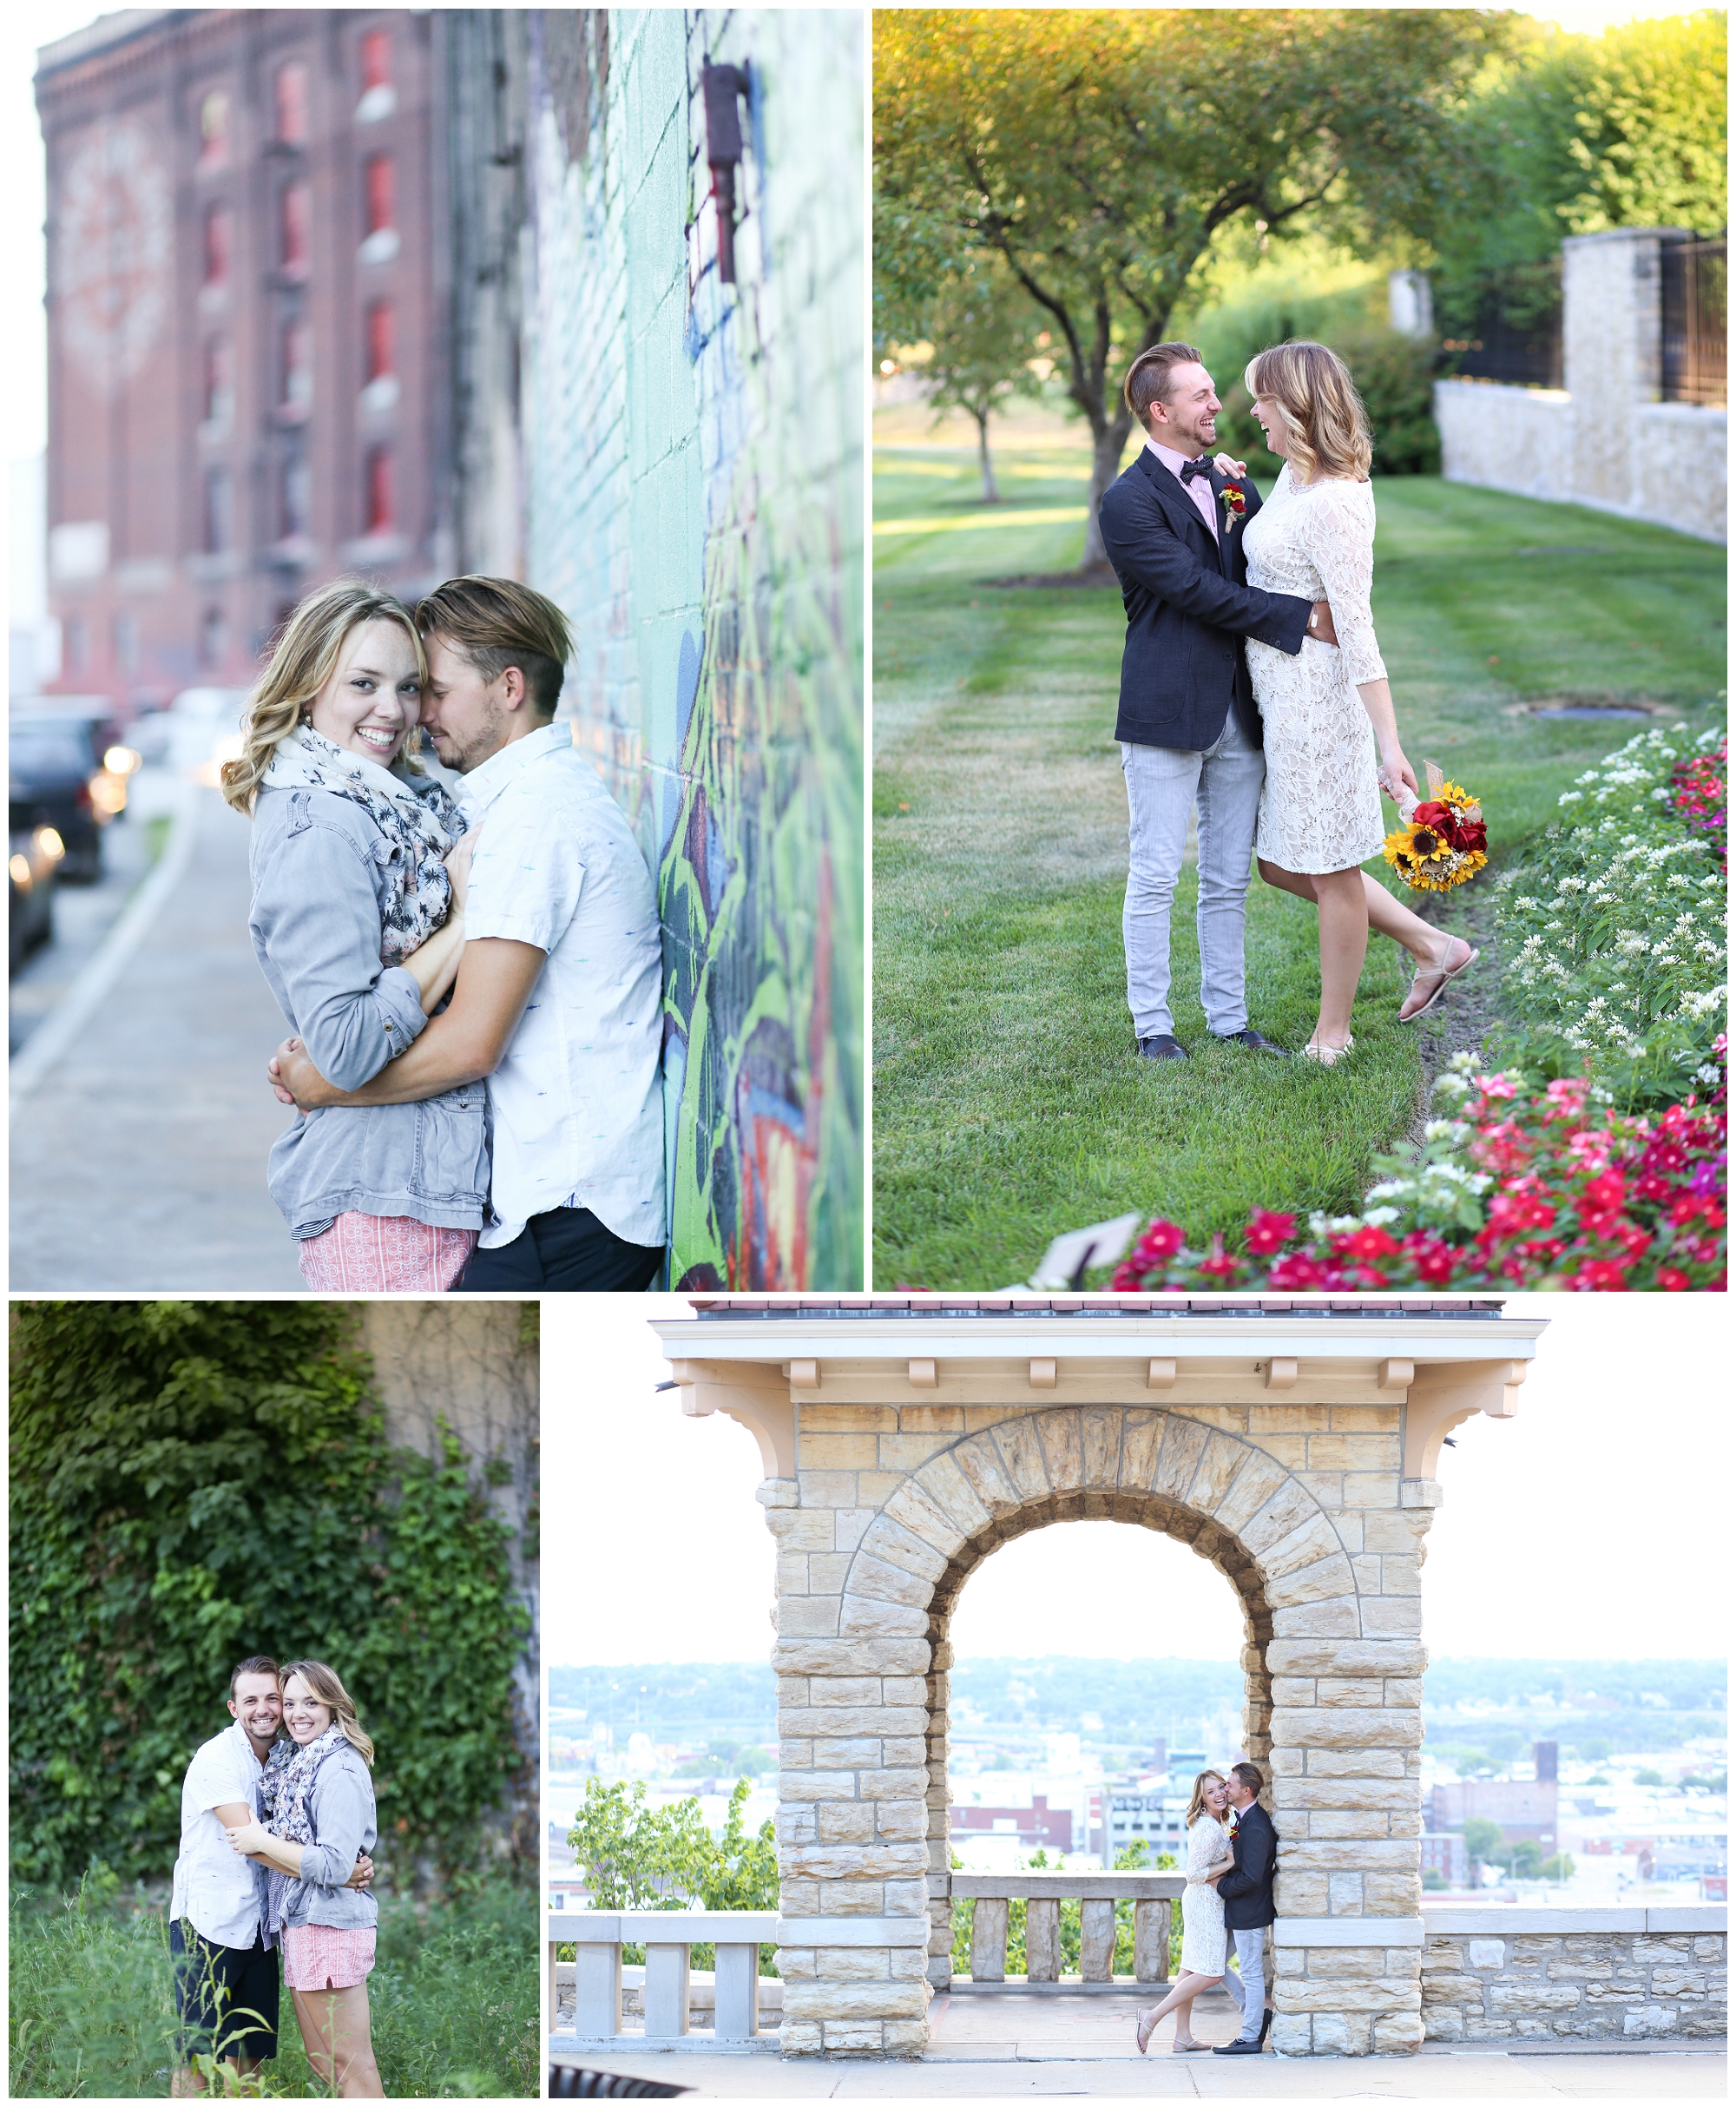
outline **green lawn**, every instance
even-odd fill
[[[1139,1207],[1201,1228],[1238,1226],[1253,1204],[1339,1210],[1360,1198],[1370,1162],[1414,1116],[1421,1072],[1417,1036],[1392,1018],[1410,966],[1390,944],[1372,946],[1355,1020],[1358,1057],[1332,1073],[1211,1046],[1199,1006],[1191,866],[1177,895],[1172,949],[1178,1031],[1195,1056],[1186,1066],[1138,1062],[1125,1003],[1120,917],[1126,866],[1126,803],[1113,733],[1123,621],[1112,589],[1004,589],[994,579],[1062,571],[1078,560],[1087,456],[1072,432],[1037,416],[1012,424],[996,458],[1003,505],[981,507],[971,448],[898,411],[878,420],[875,571],[875,1283],[991,1289],[1024,1278],[1055,1234]],[[1707,722],[1724,681],[1724,551],[1667,530],[1419,477],[1379,484],[1375,613],[1410,759],[1431,758],[1483,797],[1497,860],[1549,822],[1561,789],[1639,726],[1537,719],[1522,706],[1549,698],[1650,701]],[[1312,910],[1255,883],[1249,897],[1248,957],[1253,1022],[1292,1047],[1312,1025],[1318,988]],[[1004,514],[1074,514],[1002,524]]]
[[[387,2097],[537,2097],[540,2090],[539,1981],[535,1891],[496,1882],[474,1888],[443,1906],[419,1907],[406,1899],[382,1897],[376,1965],[368,1980],[373,2044]],[[10,1899],[10,2097],[167,2097],[174,2042],[169,1958],[162,1911],[119,1894],[113,1875],[98,1873],[68,1903],[15,1886]],[[306,2062],[289,1992],[281,1992],[278,2055],[263,2067],[263,2097],[326,2097]]]

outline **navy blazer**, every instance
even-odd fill
[[[1278,1835],[1268,1814],[1256,1801],[1240,1812],[1232,1844],[1234,1867],[1217,1882],[1226,1930],[1258,1929],[1276,1920],[1274,1889]]]
[[[1247,586],[1241,536],[1261,502],[1250,478],[1236,478],[1247,498],[1246,512],[1220,536],[1214,536],[1180,481],[1145,445],[1101,500],[1100,518],[1106,550],[1121,586],[1128,623],[1115,734],[1117,741],[1197,752],[1211,747],[1221,734],[1233,700],[1245,733],[1257,747],[1264,741],[1241,639],[1249,635],[1291,655],[1300,653],[1313,602]],[[1226,479],[1213,468],[1210,483],[1218,510]]]

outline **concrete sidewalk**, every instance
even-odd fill
[[[1063,1992],[1052,1996],[942,1995],[930,2006],[933,2044],[920,2063],[783,2061],[774,2054],[716,2051],[694,2034],[680,2051],[552,2048],[549,2059],[691,2089],[697,2096],[731,2099],[1015,2099],[1089,2096],[1187,2099],[1652,2100],[1723,2098],[1727,2086],[1723,2042],[1687,2049],[1657,2043],[1430,2044],[1417,2057],[1281,2059],[1268,2051],[1256,2059],[1171,2053],[1174,2021],[1162,2021],[1143,2059],[1133,2043],[1138,1995],[1080,1997]],[[1195,2004],[1195,2036],[1213,2044],[1230,2040],[1239,2031],[1240,2011],[1220,1993]]]
[[[266,1153],[290,1115],[274,1101],[263,1079],[264,1063],[286,1030],[254,959],[248,937],[248,824],[209,788],[196,788],[187,801],[189,855],[175,885],[125,958],[115,982],[80,1034],[26,1097],[10,1128],[10,1288],[14,1293],[303,1291],[291,1237],[265,1186]]]

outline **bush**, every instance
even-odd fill
[[[1722,861],[1726,752],[1723,734],[1708,732],[1690,747],[1681,728],[1641,734],[1584,775],[1559,800],[1571,823],[1551,827],[1496,883],[1508,1023],[1501,1047],[1524,1065],[1553,1076],[1585,1071],[1626,1105],[1672,1103],[1718,1080],[1713,1049],[1724,1005],[1726,948]]]
[[[514,1671],[529,1620],[511,1586],[503,1531],[450,1436],[437,1461],[387,1446],[365,1357],[352,1349],[339,1304],[170,1302],[17,1304],[12,1360],[10,1562],[11,1847],[15,1874],[61,1888],[99,1858],[128,1878],[166,1876],[179,1847],[181,1781],[195,1747],[231,1723],[224,1704],[233,1662],[252,1651],[326,1657],[343,1676],[376,1742],[380,1884],[405,1882],[423,1853],[449,1872],[475,1862],[484,1847],[484,1819],[523,1763],[514,1727]]]
[[[10,1896],[10,2089],[12,2097],[161,2097],[174,2055],[169,1948],[163,1911],[138,1888],[125,1895],[114,1872],[99,1867],[64,1900],[16,1884]],[[382,1896],[375,1968],[368,1980],[373,2043],[386,2094],[394,2097],[537,2097],[541,2066],[536,1894],[526,1886],[459,1881],[447,1903],[424,1909],[403,1898]],[[262,2071],[264,2097],[326,2097],[307,2064],[287,1992],[281,1997],[278,2055]]]
[[[1440,436],[1433,418],[1433,382],[1439,363],[1435,347],[1369,320],[1323,329],[1318,338],[1344,359],[1366,407],[1374,444],[1372,471],[1376,477],[1440,472]],[[1246,461],[1258,476],[1260,463],[1275,467],[1252,412],[1252,401],[1240,375],[1248,358],[1268,346],[1311,333],[1296,326],[1250,343],[1227,385],[1219,383],[1226,411],[1218,424],[1217,447]]]

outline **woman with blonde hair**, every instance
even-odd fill
[[[1325,345],[1297,339],[1257,354],[1244,376],[1268,445],[1285,463],[1273,491],[1243,530],[1249,585],[1331,603],[1337,649],[1308,637],[1295,657],[1249,637],[1246,656],[1262,722],[1266,766],[1255,846],[1261,878],[1318,905],[1322,988],[1317,1024],[1303,1054],[1330,1066],[1352,1049],[1351,1009],[1371,926],[1393,938],[1417,959],[1417,972],[1398,1015],[1403,1023],[1422,1016],[1479,954],[1461,938],[1444,935],[1403,906],[1359,866],[1380,850],[1385,832],[1379,793],[1417,792],[1417,779],[1400,747],[1391,691],[1370,613],[1376,508],[1369,479],[1372,447],[1364,409],[1345,364]]]
[[[1222,1819],[1229,1804],[1224,1775],[1208,1768],[1196,1776],[1186,1818],[1188,1842],[1182,1906],[1182,1946],[1177,1985],[1160,2005],[1141,2010],[1136,2016],[1136,2042],[1141,2054],[1147,2052],[1151,2034],[1161,2018],[1174,2011],[1177,2015],[1172,2052],[1202,2051],[1213,2045],[1197,2039],[1191,2031],[1193,2001],[1223,1979],[1227,1963],[1227,1942],[1223,1906],[1215,1885],[1232,1867],[1229,1837]]]
[[[253,819],[251,933],[256,955],[281,1011],[323,1077],[343,1090],[357,1090],[410,1045],[453,984],[462,949],[469,846],[456,803],[413,758],[427,662],[411,613],[387,592],[347,578],[319,588],[292,612],[243,714],[243,754],[221,771],[225,799]],[[267,1183],[297,1241],[302,1276],[316,1292],[445,1291],[456,1283],[478,1239],[489,1183],[485,1087],[477,1082],[423,1102],[300,1112],[271,1149]]]
[[[359,1852],[372,1853],[378,1837],[375,1800],[369,1772],[374,1748],[339,1676],[325,1663],[304,1658],[279,1670],[287,1739],[274,1744],[255,1789],[258,1819],[227,1831],[233,1849],[253,1860],[264,1885],[261,1931],[266,1947],[279,1946],[309,2061],[318,2079],[345,2097],[385,2097],[372,2044],[366,1978],[374,1966],[378,1905],[368,1891],[346,1886]]]

